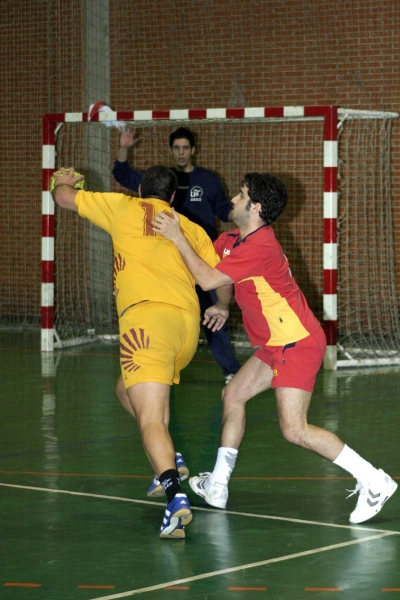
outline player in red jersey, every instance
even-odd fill
[[[259,347],[224,389],[222,394],[223,412],[221,443],[213,472],[190,478],[191,489],[213,506],[225,509],[228,497],[228,484],[245,431],[245,407],[248,400],[267,389],[274,388],[280,425],[283,436],[292,443],[312,451],[333,462],[353,475],[358,480],[354,492],[360,492],[357,506],[350,516],[350,523],[362,523],[378,513],[387,499],[396,491],[397,485],[388,475],[368,462],[341,441],[334,433],[307,423],[307,415],[317,374],[322,362],[326,346],[326,339],[320,324],[313,314],[292,275],[286,258],[271,226],[287,205],[287,192],[283,183],[271,174],[248,173],[245,177],[238,194],[233,199],[233,220],[238,227],[235,231],[223,233],[213,245],[222,260],[212,269],[195,252],[179,228],[179,219],[175,212],[173,220],[158,212],[153,221],[153,229],[174,242],[197,282],[204,290],[234,284],[236,300],[242,312],[244,324],[252,345]],[[228,304],[218,303],[205,312],[205,321],[217,330],[228,318]]]

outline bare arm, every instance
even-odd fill
[[[56,175],[56,180],[52,195],[54,200],[60,207],[69,209],[77,212],[78,209],[75,203],[75,197],[79,190],[74,189],[75,184],[79,181],[84,180],[83,175],[78,178],[74,176],[74,168],[69,169],[69,173],[67,173],[65,167],[60,169],[62,175]]]
[[[153,230],[170,240],[175,244],[183,260],[197,282],[204,291],[221,288],[221,286],[232,286],[233,280],[229,277],[218,270],[209,266],[194,250],[190,244],[186,239],[179,226],[179,217],[172,207],[173,218],[162,212],[157,212],[152,222]],[[221,301],[226,304],[226,291],[221,292]]]
[[[217,299],[216,305],[222,309],[229,307],[233,294],[233,284],[229,284],[220,287],[216,289]]]
[[[229,317],[229,307],[233,291],[233,285],[227,285],[216,289],[217,296],[217,300],[216,304],[206,309],[204,316],[203,324],[214,332],[220,330]]]

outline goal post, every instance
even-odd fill
[[[111,286],[112,250],[109,236],[75,214],[56,209],[48,188],[52,172],[61,166],[72,166],[85,174],[89,189],[96,191],[122,190],[109,177],[118,147],[118,130],[103,125],[127,121],[140,129],[140,141],[129,158],[132,168],[142,170],[153,164],[170,164],[168,134],[179,126],[190,127],[198,138],[199,164],[219,173],[229,198],[234,195],[244,174],[250,171],[270,171],[284,179],[289,191],[289,206],[274,226],[295,276],[312,309],[323,324],[328,343],[324,364],[325,368],[379,364],[400,364],[400,332],[395,285],[390,185],[390,154],[391,124],[397,113],[349,110],[331,106],[305,106],[301,107],[253,107],[249,108],[99,112],[89,120],[88,113],[46,114],[43,119],[42,264],[42,351],[47,352],[53,349],[117,334],[118,326]],[[383,286],[391,285],[391,298],[386,301],[382,328],[379,332],[370,321],[381,307],[382,295],[376,288],[376,298],[368,298],[368,274],[361,269],[374,272]],[[248,341],[238,311],[233,310],[230,328],[233,343],[245,345]],[[361,227],[373,228],[374,243],[391,263],[382,267],[383,258],[374,258],[370,243]],[[366,207],[371,201],[371,189],[374,195],[375,214],[384,213],[374,225]]]

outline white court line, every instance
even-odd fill
[[[400,535],[400,532],[362,526],[344,525],[322,522],[275,516],[252,513],[215,509],[191,506],[191,509],[195,511],[210,512],[214,513],[270,520],[282,521],[307,525],[313,525],[366,532],[367,531],[376,532],[391,535]],[[14,484],[0,483],[0,486],[27,490],[36,491],[40,491],[50,493],[59,493],[69,495],[88,497],[92,498],[113,500],[138,504],[164,507],[165,503],[121,497],[97,494],[71,491],[58,489],[18,485]]]
[[[260,567],[270,564],[298,558],[349,546],[394,535],[400,535],[400,532],[396,532],[378,529],[331,524],[327,523],[248,513],[243,513],[235,511],[224,511],[224,514],[228,514],[238,516],[243,516],[273,520],[286,521],[297,523],[356,530],[365,532],[370,531],[376,532],[376,535],[367,536],[360,539],[322,547],[289,555],[274,558],[202,574],[182,579],[166,582],[152,586],[115,594],[93,598],[92,600],[115,600],[152,591],[163,589],[169,586],[182,584],[218,576],[247,569]],[[114,496],[103,495],[47,488],[0,483],[0,486],[21,489],[51,493],[57,493],[101,499],[105,499],[163,507],[161,503]],[[208,512],[220,513],[222,511],[198,507],[193,507],[191,509]]]
[[[369,541],[396,534],[394,532],[388,533],[365,537],[359,540],[355,540],[318,548],[293,554],[265,560],[220,570],[186,578],[172,581],[152,586],[106,596],[101,596],[90,600],[114,600],[148,592],[163,589],[168,586],[177,585],[217,576],[229,573],[236,572],[246,569],[259,567],[271,564],[319,553]]]

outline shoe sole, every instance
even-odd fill
[[[214,499],[216,500],[206,498],[205,494],[200,490],[198,488],[194,479],[198,479],[196,478],[190,478],[189,480],[189,484],[192,490],[200,497],[206,501],[206,503],[215,508],[223,509],[227,508],[226,507],[227,502],[224,503],[218,502],[218,499]]]
[[[370,520],[380,512],[384,505],[391,497],[396,491],[398,487],[398,484],[394,481],[392,480],[393,483],[387,494],[386,498],[383,501],[379,508],[374,514],[367,518],[361,521],[360,520],[356,521],[349,519],[350,523],[354,524],[358,524],[363,523]]]
[[[161,497],[165,495],[164,489],[163,488],[161,484],[160,484],[151,491],[147,491],[147,496],[150,497]],[[189,469],[185,466],[181,466],[178,470],[180,477],[180,481],[184,481],[188,477],[189,473]]]
[[[170,534],[166,534],[162,533],[161,532],[159,537],[162,539],[179,539],[181,540],[185,538],[185,530],[182,528],[177,528]]]
[[[186,508],[182,508],[175,513],[171,517],[171,525],[175,525],[175,528],[170,532],[160,532],[160,538],[167,539],[181,539],[185,538],[185,531],[184,526],[188,525],[192,520],[193,516],[190,510]]]

